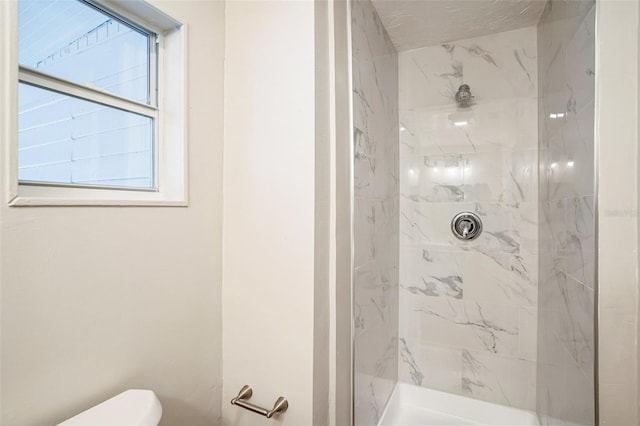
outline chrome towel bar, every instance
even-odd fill
[[[231,400],[231,404],[239,406],[253,412],[269,418],[276,414],[280,414],[288,409],[288,403],[287,399],[283,397],[279,397],[274,404],[273,408],[270,410],[257,406],[247,401],[251,398],[253,392],[251,387],[245,384],[241,389],[236,397]]]

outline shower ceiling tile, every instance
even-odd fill
[[[378,13],[397,50],[401,51],[439,44],[451,41],[480,36],[536,25],[545,5],[545,0],[440,0],[426,1],[404,0],[372,0]]]

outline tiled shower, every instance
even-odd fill
[[[543,424],[595,424],[594,357],[594,278],[595,274],[594,169],[594,3],[590,1],[548,1],[536,25],[397,52],[372,2],[367,0],[351,2],[353,69],[354,171],[355,198],[354,207],[355,268],[354,273],[354,423],[367,426],[378,423],[397,383],[404,383],[534,412]],[[452,234],[450,223],[455,214],[467,211],[477,214],[483,222],[483,232],[475,241],[461,241]],[[474,97],[472,107],[459,108],[453,97],[461,84],[468,84]]]
[[[401,170],[400,329],[401,360],[400,378],[419,385],[532,410],[535,405],[536,317],[537,286],[537,88],[535,27],[518,30],[405,52],[400,57],[401,148]],[[480,238],[470,242],[458,240],[451,231],[449,224],[455,213],[473,211],[482,219],[484,228]],[[458,109],[452,98],[463,81],[475,92],[476,104],[469,110]]]

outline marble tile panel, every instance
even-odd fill
[[[504,150],[497,150],[470,154],[465,154],[464,159],[464,184],[463,188],[465,196],[465,201],[472,202],[516,202],[515,194],[510,193],[512,186],[510,183],[511,178],[509,157],[511,152]]]
[[[499,203],[415,203],[405,200],[401,200],[401,242],[405,245],[425,244],[445,247],[457,247],[462,250],[476,249],[485,253],[498,252],[517,254],[520,250],[520,234],[518,228],[518,224],[521,220],[517,206]],[[450,224],[455,214],[465,211],[470,211],[478,214],[483,223],[483,232],[477,240],[471,241],[460,241],[451,233]]]
[[[542,113],[539,118],[541,126],[549,137],[555,134],[562,126],[563,120],[556,115],[561,114],[566,114],[568,95],[566,58],[567,46],[575,31],[577,24],[570,19],[560,19],[557,15],[564,5],[558,1],[553,1],[548,4],[538,26],[538,55],[539,61],[538,65],[540,78],[539,85],[539,96],[542,107]]]
[[[351,2],[352,36],[354,169],[354,243],[355,247],[354,306],[355,337],[354,350],[355,387],[354,391],[355,425],[376,425],[398,378],[399,264],[399,143],[397,54],[370,0]]]
[[[517,205],[500,203],[475,203],[469,206],[468,210],[475,212],[481,218],[483,225],[483,229],[482,233],[478,239],[468,242],[461,242],[461,245],[486,253],[507,253],[516,254],[520,253],[520,246],[521,244],[519,224],[521,219]]]
[[[399,152],[400,158],[404,158],[419,155],[417,148],[418,144],[419,146],[416,128],[415,110],[399,110],[399,139],[400,143]]]
[[[354,205],[354,215],[355,265],[359,266],[375,260],[382,262],[397,262],[397,246],[396,237],[398,230],[399,203],[396,199],[379,200],[364,198],[356,198]]]
[[[438,390],[460,394],[462,389],[461,383],[462,350],[432,345],[422,345],[408,339],[400,338],[400,357],[399,380],[405,382]]]
[[[462,62],[465,83],[478,86],[477,95],[478,101],[489,99],[502,99],[512,97],[537,97],[537,65],[536,28],[532,27],[454,42],[443,45],[450,53],[454,61]]]
[[[440,246],[444,248],[457,247],[462,250],[474,249],[487,253],[499,252],[516,254],[520,252],[520,234],[518,226],[521,219],[517,205],[498,203],[416,203],[403,197],[400,201],[400,240],[402,245],[409,246],[418,244],[436,246]],[[451,221],[455,214],[465,211],[475,212],[481,219],[483,223],[483,231],[480,237],[473,241],[461,241],[454,236],[451,230]]]
[[[595,411],[594,407],[595,393],[595,388],[593,372],[585,372],[573,361],[572,357],[567,357],[564,367],[564,375],[565,385],[562,400],[563,406],[562,408],[563,414],[560,419],[565,419],[571,424],[576,425],[595,425]]]
[[[538,284],[538,304],[540,313],[543,309],[547,314],[547,318],[553,317],[553,321],[547,322],[546,325],[550,327],[550,331],[555,335],[559,335],[560,323],[560,313],[564,306],[564,297],[567,277],[565,273],[559,270],[554,269],[551,274],[546,275],[544,278],[540,278]]]
[[[477,132],[476,124],[484,115],[488,114],[488,107],[486,106],[463,110],[459,110],[454,104],[447,104],[442,106],[426,108],[420,108],[412,110],[416,122],[412,130],[415,134],[414,155],[447,154],[452,154],[456,155],[467,152],[474,152],[485,149],[487,145],[492,146],[498,145],[499,141],[495,136],[488,140],[474,137],[473,133]],[[405,118],[401,116],[401,121]]]
[[[551,251],[550,243],[551,239],[549,235],[548,228],[544,222],[541,222],[540,226],[541,230],[540,234],[540,241],[544,241],[549,249],[546,250],[542,249],[544,247],[541,242],[541,249],[538,256],[538,280],[539,296],[543,290],[540,290],[541,284],[547,280],[555,266],[556,259]]]
[[[463,190],[465,195],[465,201],[518,203],[523,202],[531,202],[537,200],[537,150],[516,151],[504,150],[499,150],[491,152],[487,152],[465,155],[464,180]]]
[[[519,222],[520,246],[520,253],[522,254],[539,255],[539,231],[540,227],[539,216],[539,205],[536,198],[535,202],[518,203],[518,212],[520,217]]]
[[[560,313],[558,311],[540,307],[541,303],[538,310],[538,330],[539,344],[537,350],[537,362],[541,365],[551,365],[561,369],[564,363],[564,358],[566,351],[563,346],[557,332],[557,324],[559,324],[559,317]],[[545,383],[542,380],[540,384]],[[541,281],[540,285],[544,285]]]
[[[395,386],[395,381],[361,373],[356,372],[354,376],[354,416],[356,425],[377,425],[382,415],[387,402]]]
[[[398,250],[398,236],[399,228],[398,224],[399,208],[399,201],[396,199],[386,199],[375,203],[375,215],[376,220],[374,228],[375,232],[374,242],[376,249],[376,261],[382,266],[384,270],[395,269],[396,277],[398,272],[398,258],[399,254]],[[398,279],[393,280],[397,284]]]
[[[540,172],[543,177],[548,179],[547,183],[548,187],[548,198],[553,201],[566,199],[580,195],[589,195],[580,193],[577,183],[583,181],[583,177],[580,173],[588,163],[585,159],[585,153],[578,153],[574,155],[570,153],[571,149],[563,135],[563,132],[560,132],[550,138],[551,145],[547,152],[548,156],[545,166],[546,170]]]
[[[557,196],[565,198],[593,195],[595,191],[595,180],[594,159],[595,151],[593,143],[594,138],[593,134],[594,114],[593,101],[587,108],[583,108],[578,114],[578,116],[570,115],[562,133],[563,144],[551,150],[557,167],[553,171],[557,174],[563,185],[563,191]]]
[[[519,331],[518,358],[532,361],[536,361],[537,357],[537,335],[538,319],[537,306],[532,307],[519,307]]]
[[[560,200],[547,203],[541,203],[542,210],[545,214],[546,220],[545,226],[548,227],[549,233],[551,240],[547,242],[547,245],[543,246],[552,256],[553,262],[550,266],[551,270],[545,270],[544,273],[551,274],[553,269],[566,270],[567,242],[566,206],[564,200]]]
[[[537,265],[534,256],[527,256],[499,253],[491,253],[487,254],[473,250],[463,254],[463,271],[462,275],[464,280],[465,300],[471,300],[502,305],[536,307],[538,294],[537,284]]]
[[[391,306],[392,293],[394,290],[393,286],[384,278],[381,267],[373,261],[355,269],[354,274],[355,299],[354,303],[355,313],[355,322],[356,336],[363,335],[372,335],[371,330],[376,329],[384,332],[383,337],[392,333],[386,331],[387,328],[392,331],[392,324],[395,320]],[[379,346],[385,344],[378,342]],[[388,328],[385,324],[390,324]]]
[[[464,258],[459,251],[435,250],[428,248],[404,248],[401,252],[400,262],[403,266],[400,275],[400,286],[407,292],[418,295],[455,298],[462,299],[464,290],[463,273]]]
[[[424,88],[424,90],[400,90],[400,104],[411,108],[445,104],[450,101],[462,82],[475,86],[478,100],[502,99],[509,97],[520,97],[537,96],[536,48],[535,27],[528,28],[448,43],[442,45],[412,50],[400,53],[400,80]]]
[[[359,198],[366,197],[372,197],[374,193],[374,186],[376,182],[375,176],[376,166],[376,146],[370,135],[360,128],[354,127],[354,195]]]
[[[398,165],[399,159],[398,148],[391,145],[387,141],[397,139],[397,122],[387,124],[392,128],[394,136],[377,133],[366,127],[354,127],[354,192],[356,197],[377,198],[389,197],[398,193]]]
[[[464,167],[464,159],[459,155],[441,155],[429,155],[406,158],[402,160],[402,167],[401,192],[403,196],[413,201],[420,202],[455,202],[464,200],[464,194],[462,190]]]
[[[400,110],[400,120],[404,125],[406,136],[402,136],[410,145],[410,155],[455,154],[493,152],[497,150],[520,150],[535,149],[537,145],[537,121],[530,119],[537,114],[537,102],[535,98],[515,98],[490,100],[465,109],[459,109],[453,104],[423,108]],[[403,156],[408,151],[403,150]]]
[[[556,277],[555,283],[558,287],[554,290],[560,293],[559,297],[554,295],[554,299],[545,305],[545,309],[551,309],[554,321],[546,324],[550,333],[555,333],[560,345],[571,358],[571,362],[565,360],[565,366],[574,364],[585,374],[592,374],[594,363],[594,325],[593,321],[594,307],[593,290],[559,272]]]
[[[566,424],[561,420],[564,415],[564,405],[565,380],[564,365],[567,354],[558,337],[552,329],[554,324],[558,323],[556,311],[541,309],[538,315],[539,320],[538,333],[539,337],[537,355],[537,410],[543,425],[557,425]]]
[[[376,238],[376,201],[368,199],[360,199],[356,198],[354,204],[354,264],[356,267],[367,264],[373,261],[376,256],[377,248],[375,244]]]
[[[355,328],[354,335],[355,340],[354,355],[357,359],[356,370],[365,374],[394,380],[397,373],[397,307],[396,289],[390,283],[385,282],[379,267],[374,262],[355,269],[355,282],[354,321]]]
[[[487,401],[524,409],[535,409],[536,397],[536,366],[535,362],[521,359],[505,357],[493,354],[464,350],[462,358],[462,384],[463,394]]]
[[[518,309],[514,307],[486,304],[473,301],[464,301],[435,297],[420,297],[413,300],[412,315],[421,317],[414,324],[418,326],[418,330],[403,330],[409,335],[420,336],[420,344],[433,344],[453,348],[466,348],[475,350],[508,355],[516,355],[518,348]]]
[[[590,288],[594,289],[595,271],[595,221],[594,196],[586,196],[566,200],[566,224],[567,228],[566,255],[566,267],[565,271],[573,278]]]
[[[564,397],[565,387],[565,380],[564,367],[562,355],[551,354],[547,357],[554,362],[541,362],[540,351],[537,363],[537,375],[536,379],[537,387],[537,409],[542,425],[549,426],[557,426],[567,424],[563,420],[565,409]],[[561,345],[552,346],[554,342],[543,338],[538,344],[546,349],[549,348],[563,349]]]
[[[508,182],[510,186],[507,187],[509,194],[512,198],[503,198],[503,202],[537,203],[538,191],[538,151],[536,147],[535,149],[520,150],[511,152],[509,158],[508,170],[509,178]]]
[[[434,105],[442,105],[450,102],[462,81],[463,75],[462,64],[457,60],[452,59],[448,51],[443,46],[434,46],[421,49],[417,49],[399,53],[399,79],[401,83],[399,93],[400,97],[399,103],[404,108],[416,108]],[[422,90],[411,90],[411,86],[420,88]]]
[[[567,83],[569,91],[569,97],[567,103],[567,108],[568,112],[573,112],[578,111],[590,103],[595,96],[595,9],[593,7],[586,18],[580,25],[567,45],[566,55],[566,61]]]
[[[460,207],[461,203],[432,203],[414,202],[401,195],[400,204],[400,244],[406,246],[423,245],[440,246],[444,248],[451,247],[455,247],[459,245],[457,240],[451,231],[450,224],[454,214]]]

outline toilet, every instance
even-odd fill
[[[57,425],[60,426],[157,426],[162,415],[162,407],[160,402],[154,392],[150,390],[132,389],[121,393]]]

